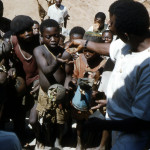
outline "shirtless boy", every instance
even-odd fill
[[[70,56],[64,49],[58,46],[59,41],[60,37],[59,25],[56,21],[51,19],[48,19],[43,21],[40,27],[41,35],[42,36],[44,45],[42,45],[34,49],[34,56],[35,56],[39,71],[39,80],[41,88],[40,89],[38,101],[37,108],[36,107],[39,116],[45,118],[45,113],[47,116],[48,112],[49,114],[49,119],[46,118],[50,124],[51,127],[57,126],[59,124],[57,118],[54,117],[49,113],[51,110],[51,107],[48,102],[49,99],[47,94],[48,88],[52,85],[57,83],[58,84],[64,85],[66,78],[65,66],[57,60],[59,59],[60,61],[60,55],[62,55],[62,58],[65,59],[67,60]],[[49,140],[47,145],[53,146],[54,142],[51,141],[53,140]],[[37,130],[39,131],[40,124],[38,122],[37,125]],[[65,123],[63,119],[60,125],[61,126]],[[55,132],[54,135],[49,135],[53,138],[55,136]],[[61,129],[59,127],[55,130]],[[61,58],[61,61],[62,63],[62,59]],[[57,113],[56,116],[58,115]],[[50,134],[52,133],[47,133]],[[41,135],[36,135],[39,136]]]

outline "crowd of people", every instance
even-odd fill
[[[0,150],[12,150],[31,149],[26,140],[30,135],[26,130],[26,116],[30,117],[28,121],[32,128],[32,132],[36,141],[35,150],[58,149],[63,149],[63,144],[64,140],[71,141],[66,138],[66,134],[70,140],[74,134],[76,139],[76,150],[82,150],[92,148],[99,150],[146,150],[150,149],[150,87],[150,33],[149,29],[150,23],[148,12],[144,5],[133,0],[117,0],[109,6],[109,22],[105,23],[106,15],[102,12],[98,12],[95,16],[93,25],[86,31],[83,27],[76,26],[70,30],[68,42],[62,29],[67,27],[67,22],[69,15],[66,7],[61,4],[62,0],[56,0],[48,7],[48,19],[45,19],[40,23],[28,16],[24,15],[17,15],[11,20],[3,17],[3,2],[0,0]],[[13,131],[7,131],[6,125],[11,119],[13,123]],[[75,129],[72,127],[76,125]]]

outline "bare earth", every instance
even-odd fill
[[[87,29],[90,27],[93,22],[94,17],[97,12],[101,11],[105,13],[106,13],[107,19],[108,21],[108,9],[111,3],[115,1],[116,0],[63,0],[62,3],[64,5],[68,8],[69,16],[70,14],[70,19],[68,22],[68,29],[70,30],[72,27],[77,26],[81,26]],[[14,1],[8,0],[3,0],[4,6],[4,16],[10,19],[12,19],[17,15],[27,15],[31,16],[34,20],[36,20],[40,22],[39,14],[38,13],[38,9],[37,0],[12,0]],[[39,0],[40,3],[47,12],[48,8],[46,0]]]

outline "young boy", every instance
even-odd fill
[[[69,34],[69,42],[68,40],[65,44],[65,48],[69,43],[70,42],[75,39],[83,39],[83,37],[85,33],[85,32],[84,28],[83,28],[79,26],[76,26],[72,28]],[[77,59],[79,55],[78,53],[73,53],[71,54],[73,59],[73,60]],[[68,52],[72,50],[72,48],[71,48],[67,50],[69,51]]]
[[[33,31],[34,36],[35,35],[39,35],[39,27],[40,27],[39,23],[35,20],[34,19],[34,23],[32,27]]]
[[[102,34],[102,40],[106,43],[111,43],[113,39],[113,33],[109,30],[105,30]]]
[[[90,83],[90,78],[94,79],[94,82],[91,89],[92,90],[91,92],[99,90],[98,89],[100,78],[100,74],[101,74],[106,61],[107,60],[103,60],[103,58],[98,54],[94,52],[90,51],[85,48],[83,51],[83,55],[82,53],[74,62],[74,70],[73,79],[73,83],[79,79],[82,78],[88,78]],[[85,105],[83,102],[84,102],[83,100],[79,100],[78,89],[77,90],[74,97],[72,101],[72,114],[73,118],[77,120],[77,129],[78,139],[80,139],[80,133],[82,130],[82,125],[85,119],[86,120],[87,120],[89,116],[93,113],[90,108],[91,104],[92,96],[91,98],[92,93],[87,97],[89,97],[89,102],[87,102],[88,100],[84,100],[86,101]],[[99,33],[90,32],[86,32],[84,35],[83,39],[96,42],[102,42],[101,35],[97,34]],[[90,144],[94,144],[96,143],[92,143],[93,141],[88,145],[88,146],[92,146]],[[77,149],[79,145],[79,143],[78,142]],[[76,102],[80,101],[79,102],[79,103]],[[88,89],[90,89],[89,87]],[[88,92],[90,93],[90,91]],[[93,145],[95,146],[97,145]],[[79,89],[79,86],[78,87]],[[81,92],[81,89],[80,90]],[[82,96],[81,97],[82,99]]]
[[[89,28],[88,31],[100,33],[98,34],[102,35],[102,32],[107,29],[107,24],[105,24],[106,15],[102,12],[98,12],[95,16],[94,21],[94,25]]]
[[[39,74],[39,79],[41,88],[40,89],[37,107],[36,109],[39,117],[45,118],[45,112],[49,117],[48,117],[47,122],[44,118],[44,124],[47,124],[47,130],[51,130],[53,126],[57,126],[57,128],[51,133],[47,132],[48,136],[50,139],[46,139],[48,143],[43,143],[44,145],[46,144],[52,146],[54,146],[55,139],[56,135],[56,131],[57,130],[59,131],[60,129],[59,135],[62,133],[64,126],[65,122],[59,123],[58,122],[57,118],[53,117],[55,116],[48,113],[53,109],[48,103],[49,99],[47,94],[48,88],[54,84],[59,84],[64,85],[66,80],[66,76],[65,67],[61,62],[60,64],[60,59],[62,62],[62,58],[61,60],[59,56],[64,55],[61,57],[67,60],[71,56],[62,48],[58,45],[60,37],[59,25],[56,21],[51,19],[48,19],[43,21],[40,27],[41,35],[42,36],[44,45],[42,45],[34,49],[34,55],[38,66]],[[40,125],[37,121],[36,126],[38,131],[39,131]],[[62,118],[65,118],[64,113],[62,110]],[[36,136],[40,138],[40,133]],[[58,114],[55,110],[55,113],[57,117]],[[54,139],[52,139],[49,137],[54,137]]]

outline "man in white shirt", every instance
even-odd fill
[[[54,19],[55,20],[59,23],[60,27],[65,27],[66,29],[67,24],[67,20],[69,16],[68,13],[67,8],[63,5],[61,5],[62,0],[56,0],[55,3],[56,4],[51,5],[48,9],[48,16],[50,19]]]
[[[99,130],[107,129],[108,130],[112,130],[116,135],[112,137],[114,142],[111,150],[142,150],[150,147],[149,143],[150,139],[150,100],[149,102],[150,96],[150,43],[149,20],[149,16],[147,11],[145,7],[140,3],[129,0],[126,2],[120,0],[113,3],[111,6],[111,9],[113,5],[113,13],[110,12],[110,27],[112,31],[118,35],[120,39],[117,40],[111,43],[111,45],[100,43],[99,45],[91,42],[81,41],[81,43],[86,43],[86,47],[89,49],[102,54],[109,54],[111,58],[115,63],[115,67],[112,73],[108,84],[107,93],[107,119],[109,118],[109,120],[100,120],[97,119],[89,120],[87,124],[83,128],[84,130],[88,129],[88,131]],[[79,40],[71,42],[75,45],[79,45],[78,48],[79,49],[83,48],[79,44]],[[108,50],[107,46],[110,46],[109,51]],[[139,16],[136,19],[135,16]]]

